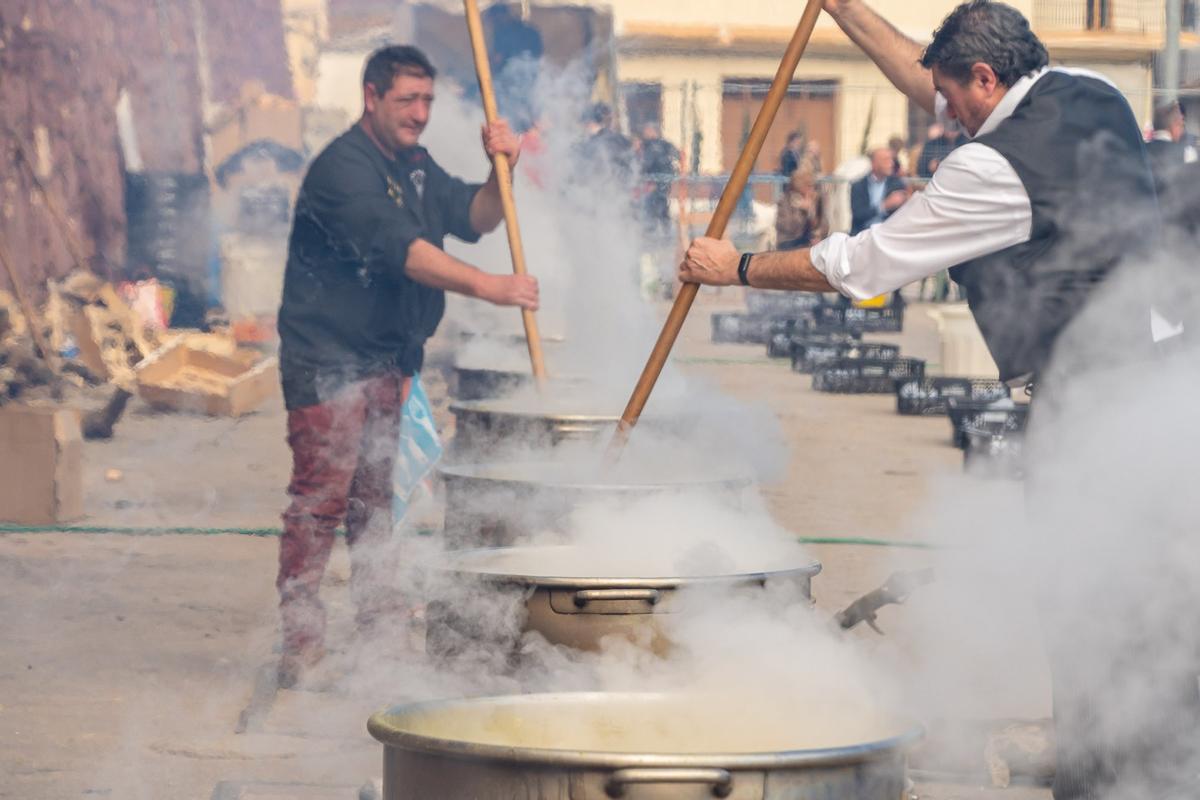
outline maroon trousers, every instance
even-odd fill
[[[396,372],[348,384],[327,402],[288,411],[288,442],[293,454],[293,472],[288,491],[292,502],[283,516],[284,528],[280,543],[279,570],[276,585],[279,590],[284,653],[318,652],[324,640],[325,610],[318,594],[338,525],[344,521],[351,560],[351,590],[359,626],[369,626],[390,614],[399,613],[403,607],[389,584],[396,573],[392,537],[393,467],[398,447],[402,408],[412,381]]]

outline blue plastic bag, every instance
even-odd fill
[[[433,418],[430,404],[418,374],[413,376],[410,393],[402,409],[402,418],[399,448],[393,472],[393,518],[395,526],[401,523],[417,490],[427,478],[439,460],[443,451]]]

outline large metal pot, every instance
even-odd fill
[[[535,385],[529,369],[519,370],[502,369],[483,366],[469,366],[456,364],[453,368],[454,380],[454,389],[451,396],[460,401],[474,401],[500,398],[530,390]],[[550,380],[551,392],[560,386],[562,390],[578,393],[587,386],[588,381],[581,376],[560,375],[556,373]]]
[[[477,330],[461,328],[455,332],[458,338],[463,342],[481,341],[482,340],[493,341],[516,350],[524,349],[527,345],[527,340],[524,331],[519,328],[511,331],[485,330]],[[544,327],[539,335],[543,345],[550,344],[557,345],[565,342],[565,335],[560,332],[548,332]]]
[[[454,359],[451,397],[462,402],[504,397],[534,386],[527,350],[523,339],[515,345],[507,340],[488,340],[487,345],[474,345]],[[556,392],[569,391],[579,392],[580,387],[587,382],[580,376],[564,375],[561,371],[567,362],[562,343],[543,341],[543,350],[548,370],[554,383]]]
[[[447,543],[453,547],[512,544],[521,537],[551,529],[558,530],[572,510],[586,503],[605,503],[618,508],[652,496],[694,494],[739,507],[753,481],[745,474],[727,472],[708,477],[678,472],[651,476],[618,468],[610,473],[586,473],[569,465],[546,461],[506,463],[441,464],[436,470],[444,486],[445,508],[444,526]]]
[[[454,381],[451,396],[460,401],[472,401],[505,396],[531,385],[531,376],[526,372],[488,368],[483,366],[468,366],[456,363],[453,368]]]
[[[377,713],[367,723],[371,735],[384,744],[384,799],[561,800],[698,800],[715,797],[736,800],[900,800],[905,789],[906,750],[921,737],[921,729],[913,723],[859,707],[828,707],[793,716],[768,702],[741,703],[738,698],[640,693],[559,693],[491,697],[412,704]]]
[[[671,645],[660,624],[663,615],[677,611],[679,591],[743,590],[784,584],[799,597],[812,600],[811,579],[821,571],[820,563],[805,556],[800,547],[784,543],[749,564],[725,560],[716,567],[683,569],[677,565],[677,559],[645,554],[614,553],[607,548],[572,545],[549,545],[480,549],[446,553],[430,567],[450,580],[437,583],[452,587],[453,597],[431,601],[426,615],[430,650],[447,656],[485,640],[490,647],[514,649],[520,632],[537,631],[550,642],[582,650],[599,650],[603,637],[620,636],[664,654]],[[502,631],[488,628],[501,598],[523,605],[523,625],[520,630]]]
[[[468,456],[477,459],[514,447],[544,449],[566,443],[596,442],[615,431],[621,412],[620,401],[606,407],[580,392],[556,394],[543,398],[527,394],[517,396],[475,401],[455,401],[448,406],[455,419],[455,434],[451,446],[454,457]],[[640,427],[660,432],[671,430],[677,426],[661,418],[646,416],[639,423]]]

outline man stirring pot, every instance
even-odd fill
[[[999,2],[972,0],[951,11],[924,50],[859,0],[825,0],[824,9],[911,101],[948,121],[957,120],[973,138],[942,159],[928,186],[885,221],[852,237],[837,232],[810,249],[740,255],[729,242],[702,237],[692,243],[679,270],[681,280],[704,284],[841,293],[859,301],[883,294],[946,269],[966,289],[969,305],[1004,381],[1030,389],[1035,423],[1040,407],[1049,408],[1071,380],[1094,366],[1073,360],[1070,347],[1058,347],[1122,263],[1150,250],[1160,228],[1153,184],[1139,125],[1126,100],[1107,79],[1094,73],[1048,67],[1048,53],[1020,12]],[[1187,667],[1145,683],[1155,687],[1138,696],[1139,712],[1122,719],[1126,729],[1117,741],[1099,732],[1096,709],[1134,681],[1111,670],[1107,684],[1081,678],[1087,661],[1114,660],[1105,643],[1087,642],[1093,653],[1071,652],[1078,639],[1044,604],[1047,649],[1052,671],[1058,760],[1054,789],[1055,800],[1127,797],[1131,782],[1154,797],[1179,797],[1182,763],[1195,757],[1200,737],[1200,699],[1195,668]],[[1124,342],[1144,342],[1146,355],[1151,353],[1148,306],[1131,300],[1125,313],[1105,324],[1122,329]],[[1030,508],[1035,520],[1054,481],[1038,478],[1036,462],[1031,464]],[[1135,659],[1125,670],[1147,669]]]

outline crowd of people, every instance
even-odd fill
[[[585,113],[583,134],[575,148],[574,161],[577,167],[577,177],[583,185],[595,186],[599,183],[616,184],[613,188],[628,195],[645,234],[652,238],[664,238],[669,235],[670,221],[669,201],[671,190],[681,170],[681,153],[675,145],[663,137],[659,125],[651,120],[642,124],[633,138],[627,137],[615,128],[611,106],[598,102],[590,106]]]
[[[610,106],[598,102],[587,109],[575,158],[585,181],[600,175],[620,183],[630,196],[633,210],[649,243],[671,241],[670,197],[681,170],[680,150],[664,137],[656,122],[643,123],[632,138],[617,131]],[[864,154],[867,172],[849,185],[848,233],[853,236],[888,219],[926,185],[946,157],[971,139],[954,122],[935,121],[926,128],[924,138],[911,146],[900,136],[891,136],[887,143],[869,147]],[[801,130],[791,131],[778,158],[778,173],[785,178],[775,206],[775,242],[778,250],[808,248],[820,242],[835,229],[833,209],[836,200],[832,188],[836,183],[825,168],[820,143]],[[1146,130],[1147,152],[1154,170],[1160,202],[1168,216],[1179,218],[1191,215],[1200,227],[1200,197],[1190,187],[1200,182],[1185,179],[1200,172],[1194,138],[1186,132],[1183,111],[1176,101],[1155,107],[1152,129]],[[919,296],[942,302],[950,297],[953,285],[946,273],[922,279]]]
[[[869,148],[864,154],[869,162],[869,172],[851,185],[850,192],[851,219],[850,232],[854,234],[883,221],[898,209],[924,181],[931,177],[940,162],[968,138],[960,131],[949,132],[943,124],[935,123],[929,126],[925,140],[910,148],[900,136],[890,137],[888,144]],[[792,131],[779,157],[779,173],[787,178],[778,202],[776,220],[777,246],[781,249],[794,249],[814,244],[829,233],[828,202],[817,183],[824,177],[819,143],[807,138],[803,131]]]

